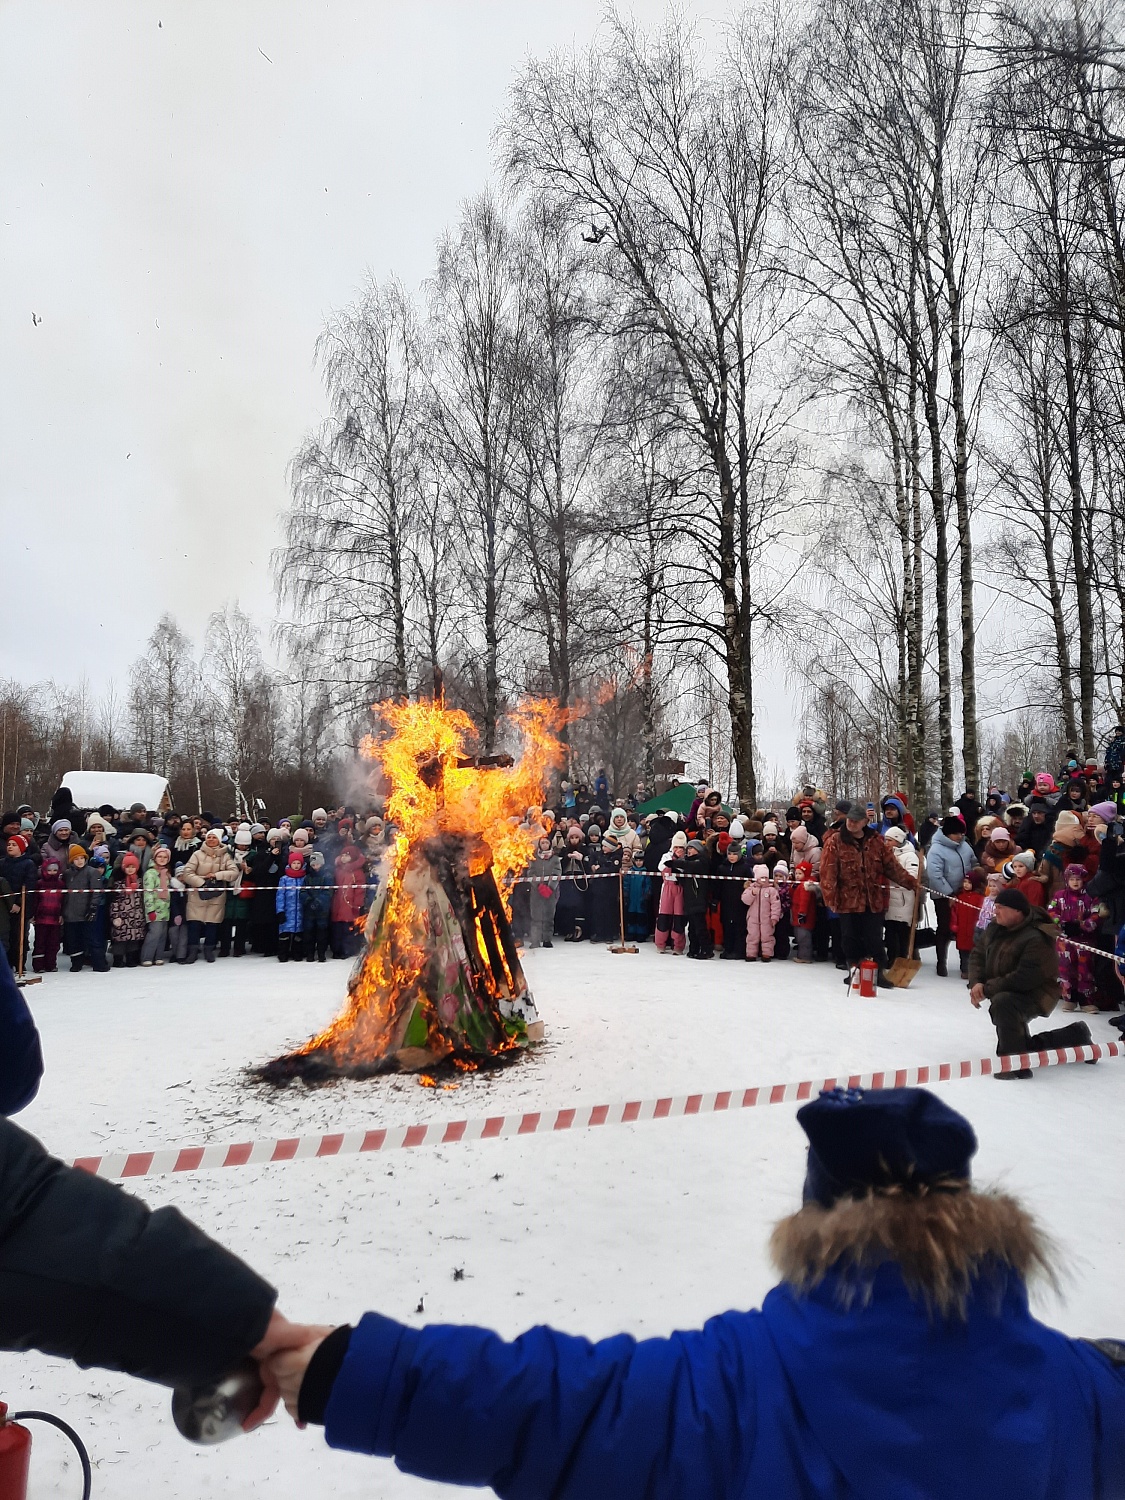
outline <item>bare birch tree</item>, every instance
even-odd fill
[[[707,539],[699,551],[690,594],[695,628],[723,663],[739,792],[754,800],[752,633],[762,614],[755,569],[772,521],[773,487],[760,472],[785,423],[769,361],[788,313],[773,224],[783,165],[777,104],[781,38],[777,12],[770,10],[731,27],[719,65],[709,70],[689,29],[676,18],[651,35],[612,12],[602,40],[585,53],[530,62],[513,87],[513,105],[502,134],[505,165],[516,183],[544,195],[589,242],[592,262],[618,306],[617,331],[632,337],[641,332],[664,347],[681,383],[681,420],[709,465],[712,484],[699,520]]]

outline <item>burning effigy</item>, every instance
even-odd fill
[[[521,825],[520,814],[540,800],[544,783],[561,759],[557,711],[552,704],[528,699],[511,714],[511,727],[521,741],[521,755],[478,756],[469,752],[476,733],[470,717],[435,700],[379,704],[386,732],[365,742],[361,751],[379,764],[388,785],[385,815],[397,834],[365,926],[366,944],[349,981],[348,1003],[333,1022],[301,1048],[259,1068],[256,1075],[271,1083],[321,1082],[338,1077],[364,1078],[392,1072],[425,1072],[442,1065],[469,1070],[516,1057],[528,1044],[542,1039],[542,1029],[519,958],[502,890],[507,880],[527,866],[537,832]]]

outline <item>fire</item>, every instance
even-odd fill
[[[565,716],[549,700],[525,699],[509,717],[522,742],[522,755],[512,764],[483,772],[474,765],[458,765],[457,761],[469,761],[476,730],[468,715],[431,700],[382,704],[376,709],[389,728],[385,737],[367,737],[360,752],[379,763],[391,789],[386,806],[386,818],[397,827],[399,853],[437,831],[484,836],[491,851],[492,868],[499,884],[525,866],[533,851],[535,835],[519,825],[529,808],[538,804],[551,772],[561,763],[563,751],[557,735]]]
[[[348,1004],[331,1025],[293,1056],[266,1067],[267,1077],[316,1076],[334,1071],[367,1074],[391,1066],[424,1072],[420,1082],[431,1087],[433,1065],[447,1058],[466,1072],[479,1066],[471,1058],[505,1053],[527,1044],[527,1016],[534,1013],[501,896],[505,878],[521,870],[533,853],[536,831],[520,825],[529,808],[538,805],[550,774],[562,759],[560,712],[551,703],[526,699],[510,717],[523,749],[517,760],[509,756],[481,758],[471,752],[476,730],[468,716],[437,701],[384,703],[376,708],[387,730],[363,743],[362,752],[379,764],[390,788],[385,815],[396,830],[395,848],[366,924],[367,949],[350,983]]]

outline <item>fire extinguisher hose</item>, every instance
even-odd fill
[[[77,1452],[82,1470],[83,1478],[82,1500],[90,1500],[92,1484],[92,1470],[88,1452],[78,1433],[65,1421],[47,1412],[32,1410],[8,1413],[7,1421],[14,1422],[33,1420],[43,1422],[53,1426],[64,1434],[72,1444]]]

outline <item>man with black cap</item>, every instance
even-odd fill
[[[883,923],[889,900],[888,880],[914,891],[919,883],[896,859],[879,831],[869,824],[867,809],[855,802],[847,810],[843,826],[824,845],[819,876],[819,882],[826,905],[839,916],[843,955],[850,969],[845,978],[850,982],[851,972],[864,958],[874,959],[883,968]],[[879,982],[882,987],[894,987],[880,972]]]
[[[1016,1055],[1046,1048],[1073,1047],[1090,1044],[1091,1034],[1084,1021],[1031,1037],[1027,1025],[1035,1015],[1049,1016],[1060,999],[1056,942],[1059,936],[1058,923],[1041,911],[1033,908],[1020,890],[1006,889],[995,897],[993,921],[978,932],[969,959],[970,1001],[978,1009],[988,999],[990,1016],[997,1032],[997,1056]],[[992,1075],[1002,1080],[1031,1078],[1031,1069],[1019,1069]]]
[[[323,1426],[329,1446],[394,1458],[399,1469],[445,1483],[484,1486],[519,1500],[790,1500],[1004,1500],[1107,1500],[1125,1493],[1125,1345],[1072,1339],[1034,1320],[1028,1308],[1027,1280],[1051,1272],[1046,1242],[1022,1205],[1007,1195],[973,1189],[970,1162],[978,1144],[969,1122],[926,1090],[828,1091],[797,1112],[810,1143],[803,1207],[776,1226],[770,1248],[782,1278],[758,1311],[724,1312],[697,1330],[639,1341],[624,1334],[595,1343],[538,1326],[509,1343],[487,1329],[451,1326],[410,1327],[370,1312],[353,1328],[322,1329],[303,1347],[267,1361],[292,1417]]]

